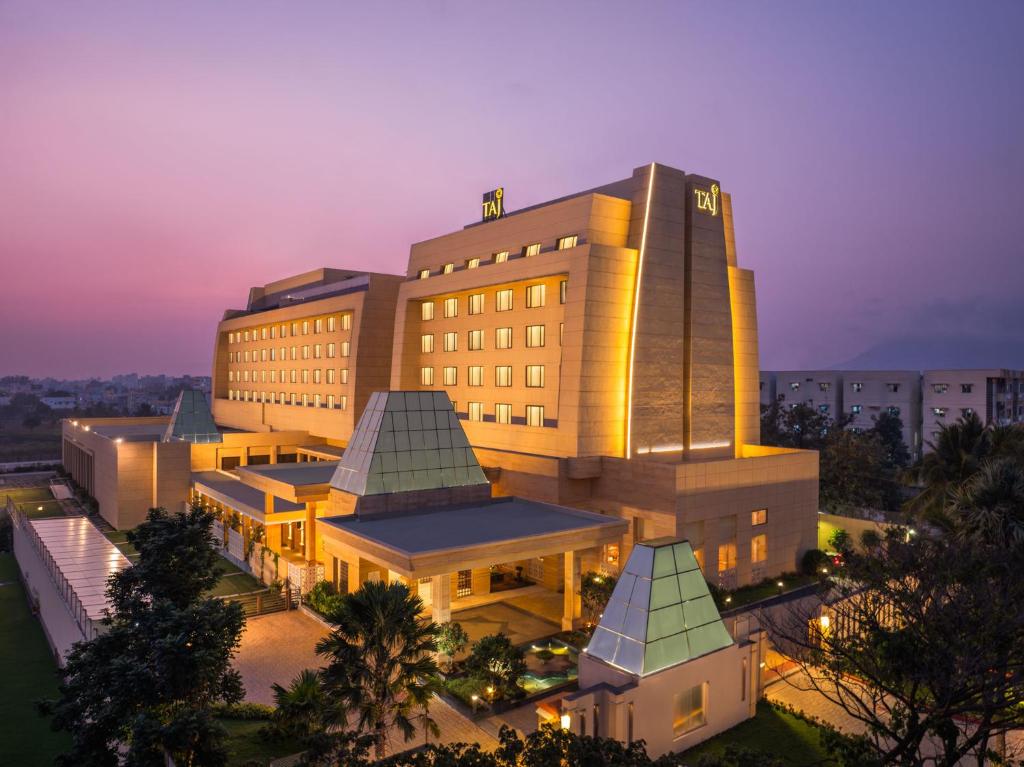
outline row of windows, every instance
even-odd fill
[[[484,403],[476,401],[468,401],[466,405],[466,419],[474,422],[491,421],[501,424],[513,424],[518,422],[522,425],[541,427],[545,426],[545,409],[543,405],[525,405],[524,415],[517,418],[513,413],[513,405],[509,403],[495,403],[492,418],[485,414]],[[453,409],[458,410],[457,404],[453,399],[452,403]]]
[[[228,343],[236,343],[283,338],[290,336],[307,335],[311,332],[317,334],[324,332],[334,332],[339,329],[344,330],[351,330],[352,314],[341,314],[343,315],[277,324],[243,331],[233,331],[228,333]]]
[[[950,384],[946,383],[936,383],[932,385],[933,391],[940,394],[948,392]],[[960,383],[961,393],[968,394],[973,392],[973,383]]]
[[[557,250],[563,250],[575,247],[579,244],[579,235],[573,234],[557,238],[555,248]],[[541,242],[523,245],[520,251],[521,257],[532,257],[541,254]],[[491,263],[503,263],[509,261],[510,251],[493,252]],[[469,269],[477,268],[482,264],[479,256],[465,260],[464,268]],[[452,274],[455,270],[455,262],[449,262],[442,265],[437,274]],[[432,273],[429,267],[419,270],[418,279],[428,279]]]
[[[525,332],[526,348],[543,348],[546,344],[546,325],[526,325]],[[513,329],[509,327],[495,328],[494,349],[512,349],[513,343]],[[484,351],[484,329],[467,330],[467,350],[472,351]],[[442,349],[446,352],[458,351],[459,341],[459,332],[449,331],[442,334]],[[421,353],[433,353],[435,349],[435,335],[431,333],[421,334]],[[564,327],[564,323],[559,323],[559,344],[561,344]]]
[[[331,368],[324,369],[316,368],[298,370],[294,369],[286,370],[251,370],[251,378],[249,370],[228,372],[228,382],[274,383],[331,384],[339,383],[348,384],[348,368],[337,369]]]
[[[718,545],[718,559],[717,570],[720,575],[736,568],[737,560],[737,546],[734,540]],[[751,564],[761,564],[767,560],[767,533],[759,533],[751,537]]]
[[[891,416],[898,417],[902,410],[897,406],[888,406],[886,409],[886,413]],[[863,411],[863,406],[858,404],[850,406],[850,413],[853,415],[860,415]]]
[[[945,417],[949,409],[944,407],[933,407],[932,410],[933,415],[940,417]],[[968,417],[974,413],[974,408],[960,408],[961,416]]]
[[[291,393],[233,389],[228,392],[230,400],[262,403],[347,410],[348,396],[331,394],[324,396],[317,394],[301,394]]]
[[[542,283],[526,285],[525,298],[527,308],[539,308],[546,305],[546,285]],[[514,307],[514,288],[495,290],[495,312],[511,311]],[[467,295],[467,311],[469,315],[479,315],[485,312],[485,292]],[[450,297],[442,300],[443,314],[444,318],[453,318],[459,316],[460,298]],[[421,319],[427,321],[435,319],[435,300],[426,300],[421,303]],[[559,282],[559,303],[566,303],[567,279]]]
[[[525,370],[525,386],[529,388],[543,388],[545,384],[545,365],[526,365]],[[494,386],[499,387],[512,387],[512,366],[495,366],[494,371]],[[469,386],[484,386],[484,366],[467,366],[467,382]],[[442,368],[442,385],[447,386],[458,386],[458,368],[454,366],[447,366]],[[420,385],[427,387],[431,387],[435,385],[434,367],[421,367],[420,374]]]
[[[319,359],[324,357],[325,349],[327,358],[334,358],[340,354],[341,357],[350,357],[350,341],[343,341],[339,345],[334,343],[297,346],[290,346],[290,360],[298,360],[301,353],[301,359]],[[229,363],[280,361],[288,359],[289,347],[282,346],[278,348],[273,347],[255,350],[235,351],[229,351]]]
[[[901,383],[894,383],[890,382],[885,384],[886,390],[890,393],[898,393],[901,387]],[[816,382],[820,391],[827,392],[831,390],[832,386],[832,382]],[[862,392],[864,387],[864,382],[851,382],[850,385],[853,392]],[[794,391],[798,391],[801,387],[801,382],[795,381],[789,382],[789,388]],[[762,390],[764,382],[762,380],[761,385]]]

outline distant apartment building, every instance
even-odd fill
[[[783,404],[791,406],[799,403],[803,403],[832,418],[836,418],[843,410],[842,371],[812,370],[791,370],[785,371],[766,372],[761,375],[770,375],[774,377],[774,385],[775,397],[781,400]]]
[[[52,410],[73,410],[77,405],[77,397],[73,396],[44,396],[39,399],[42,403]]]
[[[962,416],[974,413],[986,424],[1006,425],[1024,422],[1024,371],[1003,369],[975,369],[959,370],[944,369],[923,371],[923,408],[925,452],[929,451],[927,443],[937,436],[940,425],[952,423]]]
[[[903,440],[913,457],[919,456],[921,448],[921,374],[917,371],[842,371],[843,383],[843,413],[850,418],[850,428],[861,430],[872,429],[879,415],[886,414],[899,417],[903,425]]]

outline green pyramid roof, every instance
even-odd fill
[[[729,646],[733,641],[722,621],[688,541],[669,539],[639,543],[633,549],[585,653],[638,676],[651,674]]]
[[[331,481],[332,487],[360,496],[484,484],[488,483],[447,394],[443,392],[412,392],[393,391],[374,393],[367,404]]]
[[[180,393],[174,408],[170,422],[161,441],[188,441],[194,443],[218,443],[223,441],[223,437],[218,430],[203,392],[185,388]]]

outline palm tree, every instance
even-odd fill
[[[939,424],[939,433],[934,441],[928,443],[931,449],[909,473],[910,479],[924,486],[924,490],[907,504],[907,508],[947,528],[953,523],[946,513],[946,507],[951,493],[977,472],[991,452],[991,432],[973,412],[950,424]]]
[[[949,511],[956,524],[956,536],[966,542],[975,542],[1009,548],[1019,548],[1024,546],[1024,465],[1007,458],[989,461],[961,487],[953,491],[950,498]]]
[[[357,729],[373,736],[377,758],[384,758],[388,730],[396,726],[407,741],[414,737],[413,711],[423,711],[423,726],[435,734],[439,732],[436,723],[426,712],[436,684],[438,669],[434,656],[436,628],[432,622],[421,620],[422,601],[402,583],[378,582],[365,582],[359,591],[344,596],[334,616],[337,628],[317,644],[317,652],[328,659],[328,664],[321,673],[328,698],[358,716]]]
[[[275,715],[275,724],[282,733],[304,738],[325,730],[328,726],[344,720],[344,711],[327,698],[319,672],[311,669],[305,669],[293,680],[288,688],[275,683],[272,687],[277,708]]]

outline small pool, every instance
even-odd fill
[[[578,654],[577,650],[556,639],[547,639],[522,645],[528,670],[518,681],[523,690],[529,695],[567,684],[577,679]]]

